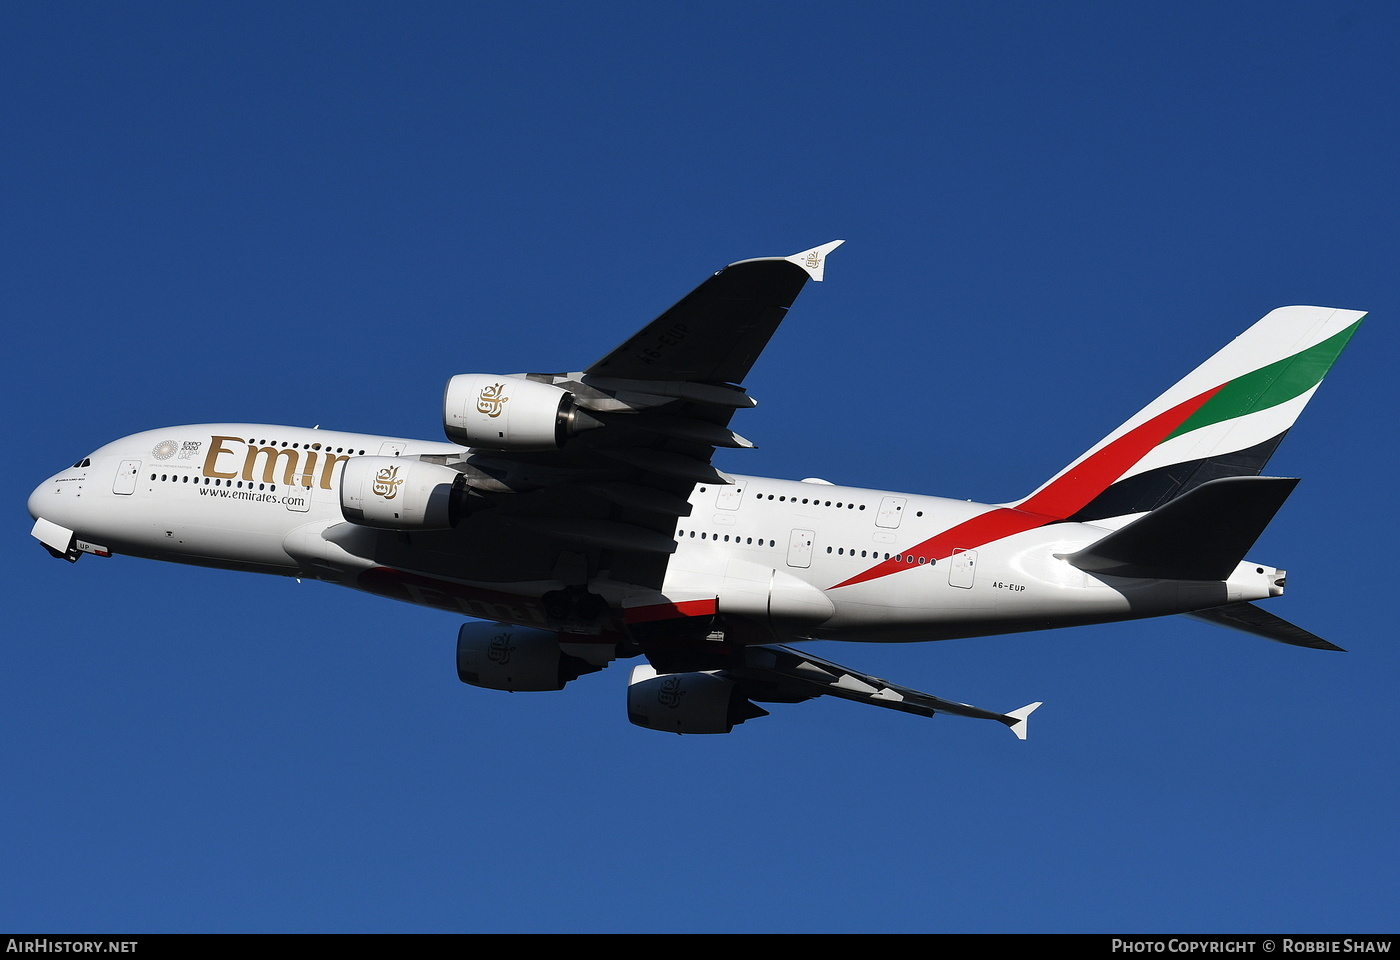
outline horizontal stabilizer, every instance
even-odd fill
[[[1342,648],[1311,633],[1250,603],[1236,603],[1186,614],[1189,618],[1230,628],[1282,643],[1315,649],[1345,652]]]
[[[1228,578],[1298,483],[1296,478],[1245,477],[1219,478],[1199,486],[1081,550],[1061,558],[1086,572],[1122,577],[1154,579],[1220,581]]]

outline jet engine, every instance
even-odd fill
[[[507,450],[550,450],[562,447],[566,440],[582,431],[602,426],[601,422],[581,409],[573,394],[555,385],[515,376],[464,374],[450,378],[444,394],[444,430],[450,440],[465,446]]]
[[[738,724],[756,717],[767,716],[768,712],[748,700],[734,681],[710,672],[660,674],[648,664],[633,668],[628,687],[628,718],[634,724],[651,729],[677,733],[706,734],[728,733]]]
[[[466,684],[507,691],[559,691],[570,681],[584,674],[597,671],[602,668],[561,651],[557,634],[532,628],[485,622],[470,622],[460,626],[457,644],[457,668],[459,679]]]
[[[463,503],[467,494],[465,478],[458,471],[444,465],[403,457],[367,457],[352,457],[344,463],[340,484],[341,509],[346,520],[361,525],[392,530],[428,530],[449,529],[463,514]]]

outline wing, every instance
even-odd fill
[[[839,239],[788,258],[771,258],[740,261],[721,270],[664,313],[585,371],[587,377],[642,381],[678,381],[700,384],[741,383],[808,279],[822,280],[826,255],[842,243]]]
[[[733,482],[710,464],[715,447],[753,447],[727,427],[734,411],[755,405],[740,385],[808,279],[822,280],[826,255],[843,241],[835,241],[789,257],[741,261],[723,268],[628,340],[579,373],[527,374],[525,378],[569,394],[571,425],[580,430],[554,450],[503,450],[472,447],[464,462],[454,463],[470,484],[469,521],[450,532],[416,534],[400,560],[433,556],[434,574],[478,582],[562,581],[566,586],[548,625],[561,630],[597,632],[597,604],[588,594],[627,594],[626,586],[659,590],[672,552],[677,518],[690,514],[688,500],[695,486]]]
[[[941,713],[1000,722],[1008,727],[1018,739],[1026,739],[1028,716],[1043,704],[1036,702],[1005,714],[945,699],[891,683],[783,645],[738,646],[715,659],[708,669],[696,670],[693,661],[684,672],[666,674],[656,666],[669,667],[664,656],[648,651],[651,665],[634,667],[629,683],[629,718],[637,725],[676,732],[726,733],[735,725],[767,713],[757,703],[798,702],[826,695],[928,717]],[[689,691],[698,694],[679,711],[679,700]]]

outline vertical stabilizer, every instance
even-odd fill
[[[1087,521],[1150,511],[1213,479],[1259,474],[1365,316],[1364,312],[1312,306],[1276,308],[1016,506],[1038,514]]]

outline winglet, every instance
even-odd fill
[[[1006,716],[1015,721],[1008,724],[1009,729],[1015,734],[1018,739],[1025,740],[1027,736],[1026,724],[1028,716],[1044,703],[1042,702],[1035,702],[1014,711],[1009,712]]]
[[[820,282],[823,278],[826,255],[846,241],[835,240],[791,256],[784,259],[797,265],[805,270],[813,280]]]

